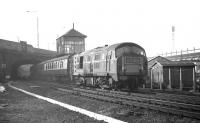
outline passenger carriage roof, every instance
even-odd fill
[[[70,55],[64,55],[66,56],[59,57],[52,59],[41,62],[40,64],[48,63],[49,62],[56,61],[64,59],[69,58]]]

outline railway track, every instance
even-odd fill
[[[180,95],[172,94],[156,93],[152,94],[132,93],[116,91],[107,90],[86,88],[82,88],[74,87],[73,85],[69,86],[66,86],[52,83],[48,83],[48,87],[61,91],[62,91],[73,94],[90,98],[99,100],[104,101],[115,103],[123,105],[133,106],[145,108],[159,111],[172,114],[189,117],[193,118],[200,119],[200,101],[199,103],[200,98],[196,96]],[[44,86],[46,85],[45,83]]]
[[[150,95],[150,97],[160,99],[165,100],[171,101],[180,102],[191,104],[195,104],[200,105],[200,94],[195,94],[187,92],[183,93],[185,92],[182,93],[181,91],[176,92],[178,93],[174,92],[162,91],[163,92],[151,90],[147,92],[141,91],[135,91],[137,94],[138,95],[140,94],[141,97],[149,97],[149,96],[146,95]]]
[[[193,118],[200,119],[200,106],[199,104],[185,103],[182,99],[182,103],[179,98],[179,102],[175,101],[169,101],[169,99],[165,100],[156,96],[151,96],[147,94],[141,94],[122,92],[113,91],[103,90],[97,89],[95,90],[80,88],[66,89],[58,88],[58,90],[64,91],[70,93],[72,93],[76,95],[83,96],[94,99],[98,99],[98,100],[110,102],[119,104],[124,105],[140,107],[150,109],[159,111],[172,114],[189,117]]]

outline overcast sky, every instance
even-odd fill
[[[62,35],[71,29],[74,21],[76,30],[88,36],[86,39],[86,49],[90,49],[107,44],[109,45],[120,42],[133,42],[138,44],[145,48],[148,56],[153,56],[173,50],[200,48],[200,0],[1,0],[0,15],[1,16],[0,23],[0,39],[4,39],[14,41],[22,40],[27,42],[37,48],[36,19],[38,15],[39,21],[39,26],[40,48],[54,50],[56,50],[56,37]],[[172,35],[172,26],[175,26],[175,42],[173,46]],[[25,11],[33,11],[28,13]]]

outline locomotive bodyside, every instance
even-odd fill
[[[129,89],[133,89],[138,87],[139,86],[144,83],[144,79],[146,78],[147,74],[147,60],[144,49],[138,45],[133,43],[118,43],[120,44],[116,44],[109,46],[102,47],[98,48],[75,55],[74,60],[74,71],[73,76],[78,77],[79,81],[88,85],[99,86],[103,88],[124,88],[128,87]]]

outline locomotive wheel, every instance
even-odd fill
[[[117,90],[118,86],[117,88],[117,82],[112,79],[114,78],[110,77],[108,81],[109,83],[109,87],[113,90]]]
[[[131,91],[136,90],[138,86],[138,79],[137,78],[133,78],[128,81],[129,85],[130,92]]]
[[[70,75],[70,80],[73,81],[74,81],[74,76],[72,75]]]
[[[112,87],[113,85],[113,79],[110,77],[108,81],[109,83],[109,87]]]
[[[79,85],[86,85],[86,82],[84,77],[78,77],[78,79],[76,83]]]

